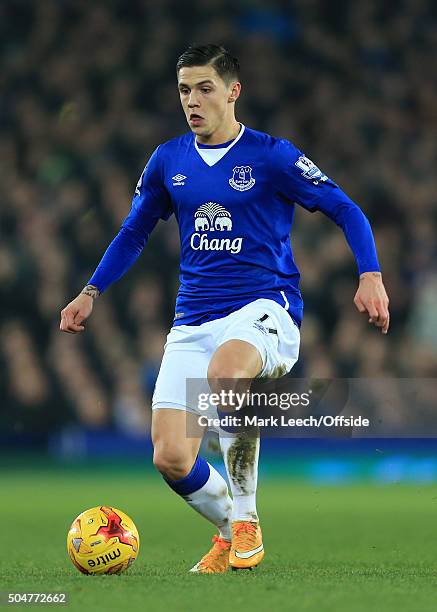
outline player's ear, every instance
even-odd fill
[[[228,98],[228,102],[235,102],[238,98],[240,94],[241,90],[241,83],[237,82],[236,82],[232,84],[232,86],[230,95]]]

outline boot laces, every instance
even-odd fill
[[[251,547],[255,543],[256,539],[258,524],[254,522],[244,521],[237,523],[234,527],[234,535],[236,540],[239,547],[243,546],[247,546]]]
[[[214,535],[212,539],[214,545],[208,553],[204,557],[202,560],[202,565],[211,563],[219,560],[223,553],[223,551],[229,551],[231,543],[216,535]]]

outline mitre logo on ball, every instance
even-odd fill
[[[193,250],[198,250],[229,251],[234,254],[240,253],[241,249],[243,238],[239,237],[233,238],[223,238],[216,236],[208,236],[207,233],[217,232],[222,233],[226,233],[231,231],[233,227],[231,214],[226,208],[219,204],[212,202],[208,202],[200,206],[194,214],[194,226],[195,232],[192,234],[190,243]]]

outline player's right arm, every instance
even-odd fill
[[[130,213],[124,221],[119,232],[109,246],[91,278],[79,295],[66,306],[61,312],[60,330],[69,333],[77,333],[85,330],[83,323],[91,314],[94,300],[110,285],[121,277],[133,264],[137,260],[159,219],[167,220],[173,212],[170,198],[164,186],[162,166],[159,159],[159,146],[152,155],[137,184]]]

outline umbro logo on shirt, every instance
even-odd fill
[[[182,174],[179,173],[172,177],[173,182],[173,186],[181,186],[185,185],[185,182],[184,182],[187,177]]]

